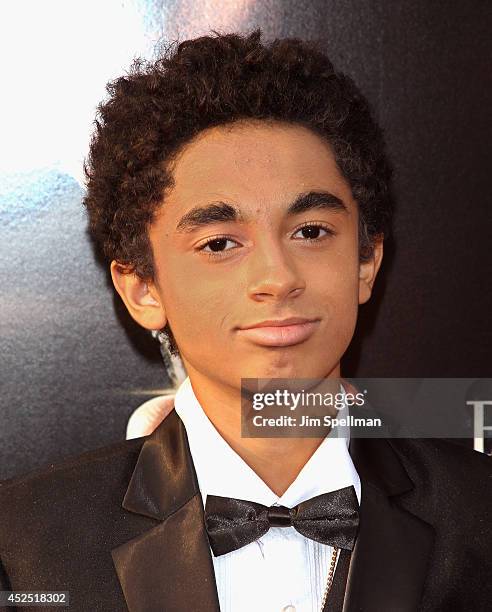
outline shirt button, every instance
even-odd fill
[[[281,612],[296,612],[296,607],[292,605],[288,605],[284,607],[283,607]]]

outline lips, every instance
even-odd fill
[[[319,324],[319,319],[310,319],[295,317],[282,320],[270,320],[264,321],[245,327],[239,328],[238,333],[244,338],[254,343],[262,346],[279,347],[295,345],[305,341],[313,334]]]

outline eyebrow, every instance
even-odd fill
[[[246,222],[247,220],[240,210],[229,204],[221,201],[217,201],[204,206],[199,206],[195,207],[186,213],[179,221],[176,227],[176,231],[180,233],[188,233],[205,226],[212,224],[229,222],[233,221],[240,222]],[[341,199],[327,191],[311,191],[299,194],[296,198],[289,206],[286,212],[286,216],[293,216],[314,209],[321,209],[335,212],[348,213],[348,209]]]

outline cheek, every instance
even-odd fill
[[[357,251],[352,244],[350,248],[341,248],[331,254],[325,260],[319,259],[316,269],[311,271],[310,284],[316,288],[316,292],[324,295],[328,304],[337,309],[353,309],[358,303],[359,273],[359,265]]]
[[[162,275],[163,299],[169,323],[178,342],[179,337],[199,342],[201,338],[209,337],[212,330],[217,333],[225,318],[233,311],[232,304],[233,296],[237,294],[229,283],[221,282],[216,279],[197,274],[196,270],[188,269],[174,261],[175,265],[168,268],[168,274]]]
[[[335,258],[318,268],[316,274],[311,279],[312,286],[315,287],[315,292],[326,323],[326,332],[332,340],[337,339],[336,343],[345,346],[349,343],[355,330],[358,311],[359,272],[358,265],[358,257],[351,256],[351,252],[347,255]]]

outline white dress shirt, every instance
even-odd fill
[[[239,549],[217,557],[212,554],[221,611],[226,612],[316,612],[320,611],[333,549],[329,546],[310,540],[291,527],[273,527],[261,538]],[[348,451],[348,437],[326,437],[282,496],[278,497],[228,444],[220,435],[199,404],[188,376],[180,386],[175,397],[175,409],[185,427],[204,505],[208,494],[244,499],[270,506],[275,504],[291,507],[317,495],[353,485],[360,504],[361,492],[360,480]]]

